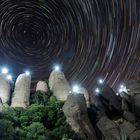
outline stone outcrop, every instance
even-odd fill
[[[10,97],[10,84],[7,80],[4,75],[0,75],[0,97],[2,101],[2,103],[9,103]]]
[[[140,82],[138,81],[132,80],[127,82],[126,81],[126,86],[128,90],[128,93],[127,93],[130,97],[130,101],[129,102],[131,103],[133,111],[136,115],[140,117]]]
[[[40,81],[37,83],[36,90],[36,91],[47,92],[48,90],[47,83],[44,81]]]
[[[120,121],[118,121],[118,125],[120,129],[121,137],[123,138],[124,137],[130,140],[139,140],[140,138],[140,130],[138,130],[134,124],[130,123],[130,122],[123,119],[120,119]]]
[[[86,103],[85,98],[83,94],[79,94],[73,95],[75,94],[70,94],[72,95],[69,95],[63,107],[63,110],[66,117],[67,121],[75,132],[79,135],[78,136],[84,139],[89,140],[96,140],[96,136],[93,126],[92,126],[90,121],[88,117]]]
[[[121,136],[119,127],[118,126],[115,122],[109,119],[105,116],[103,117],[98,121],[97,125],[100,130],[104,136],[106,140],[121,140]]]
[[[28,106],[29,105],[30,91],[31,81],[31,77],[29,74],[28,76],[25,74],[20,74],[17,79],[15,85],[14,93],[13,94],[11,106],[14,107],[22,107],[24,108]]]
[[[54,95],[59,100],[64,101],[66,100],[68,95],[69,95],[70,89],[69,83],[68,82],[65,77],[64,73],[60,71],[52,71],[52,73],[50,75],[49,79],[49,83],[50,91],[51,89]]]
[[[79,93],[81,94],[85,94],[84,95],[86,101],[87,107],[90,107],[90,99],[88,91],[84,88],[83,87],[81,88],[80,89]]]
[[[113,89],[108,86],[109,85],[104,85],[102,88],[102,93],[100,95],[101,99],[100,97],[100,100],[103,99],[105,104],[111,107],[113,107],[117,109],[117,110],[121,110],[121,100],[116,94],[113,90]]]
[[[107,87],[102,87],[102,93],[101,91],[99,95],[96,95],[92,96],[91,101],[91,105],[89,114],[90,120],[91,120],[93,125],[97,126],[96,131],[97,136],[99,139],[116,140],[120,140],[127,139],[132,140],[136,139],[136,140],[140,139],[140,120],[139,116],[140,108],[139,104],[140,102],[139,94],[140,86],[139,82],[134,83],[136,82],[133,81],[132,83],[126,84],[127,86],[128,92],[124,92],[120,94],[123,96],[116,96],[114,92],[112,92],[111,88]],[[90,113],[94,113],[96,121],[92,119],[93,117],[94,116]],[[104,138],[101,137],[99,138],[100,135],[104,136]],[[98,130],[99,128],[100,132]]]

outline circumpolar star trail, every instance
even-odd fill
[[[131,78],[140,79],[140,5],[140,0],[29,0],[1,0],[0,3],[0,66],[8,64],[16,74],[20,73],[24,69],[28,68],[32,71],[34,79],[46,78],[49,74],[53,64],[58,63],[62,64],[63,69],[67,77],[71,81],[76,81],[83,85],[88,89],[92,90],[94,84],[98,77],[101,77],[105,79],[106,83],[114,87],[119,83]]]

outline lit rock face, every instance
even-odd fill
[[[82,88],[84,87],[80,88],[80,94],[84,94],[85,99],[86,101],[87,107],[90,107],[90,100],[89,102],[90,99],[88,91],[84,88]]]
[[[10,97],[10,85],[8,81],[7,80],[4,75],[0,75],[0,97],[2,101],[2,103],[9,103]]]
[[[94,129],[91,124],[91,123],[88,117],[87,108],[85,98],[83,94],[73,94],[69,95],[63,107],[63,110],[66,117],[67,121],[71,127],[75,132],[78,136],[86,140],[95,140],[97,139],[96,136]]]
[[[47,83],[44,81],[40,81],[37,83],[36,90],[36,91],[47,92],[48,90]]]
[[[68,95],[69,95],[70,87],[67,80],[66,79],[63,72],[59,71],[52,71],[52,73],[50,75],[49,79],[49,83],[50,91],[51,89],[54,95],[59,100],[64,101],[66,100]]]
[[[24,108],[28,106],[29,104],[30,92],[31,80],[31,76],[27,76],[26,74],[20,74],[17,79],[15,85],[14,94],[12,100],[11,106],[14,107],[22,107]]]

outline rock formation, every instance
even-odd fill
[[[48,90],[47,83],[44,81],[40,81],[37,83],[36,90],[36,91],[47,92]]]
[[[25,74],[20,74],[17,79],[15,85],[14,93],[13,94],[11,106],[14,107],[22,107],[24,108],[28,106],[29,105],[30,91],[31,81],[31,77],[29,74],[28,76]]]
[[[86,101],[87,107],[90,107],[90,99],[88,91],[84,88],[83,87],[81,88],[80,89],[79,93],[81,94],[85,94],[84,95]]]
[[[102,90],[99,95],[93,95],[91,98],[91,105],[89,109],[88,108],[89,117],[93,125],[96,129],[96,134],[98,138],[98,139],[117,140],[121,140],[125,139],[134,140],[134,139],[139,140],[140,138],[140,116],[139,118],[140,106],[139,107],[140,100],[139,96],[140,90],[140,86],[139,82],[135,81],[131,81],[126,84],[128,91],[127,93],[123,92],[122,91],[121,96],[116,96],[112,89],[109,87],[99,87],[103,89]],[[93,117],[92,113],[93,114],[95,115]],[[99,136],[103,136],[103,138],[101,137]],[[97,130],[99,129],[100,131]]]
[[[140,117],[140,82],[138,81],[133,80],[126,82],[126,88],[128,89],[128,93],[127,93],[130,97],[129,103],[131,103],[133,111],[136,115]]]
[[[69,95],[70,89],[70,87],[67,81],[63,72],[59,71],[52,71],[52,73],[50,75],[49,79],[49,83],[50,91],[51,89],[54,95],[59,100],[64,101],[66,100],[68,95]]]
[[[2,101],[2,103],[9,103],[10,97],[10,84],[7,80],[4,75],[0,75],[0,97]]]
[[[96,136],[93,126],[92,126],[90,121],[88,117],[86,103],[85,98],[83,94],[79,94],[73,95],[75,94],[70,94],[72,95],[69,95],[63,107],[63,110],[66,117],[67,121],[75,132],[80,136],[78,137],[80,137],[86,140],[96,140]]]
[[[120,130],[116,123],[115,122],[111,120],[106,117],[102,117],[97,124],[98,127],[104,136],[106,140],[121,140]]]
[[[113,89],[108,86],[109,85],[104,85],[102,88],[102,93],[100,95],[100,100],[104,101],[105,104],[118,110],[121,110],[121,100],[116,94],[113,90]]]

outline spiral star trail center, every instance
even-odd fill
[[[16,76],[22,69],[29,68],[32,70],[34,79],[47,78],[49,74],[52,65],[59,62],[63,67],[65,73],[70,81],[79,81],[79,83],[83,84],[88,88],[92,90],[94,82],[98,77],[102,77],[111,87],[116,86],[120,81],[124,81],[128,79],[140,79],[140,49],[139,45],[140,41],[140,13],[139,9],[140,3],[138,0],[123,0],[117,1],[105,0],[107,1],[100,0],[96,1],[92,0],[71,0],[73,1],[65,0],[29,0],[31,1],[23,0],[17,0],[13,1],[9,0],[0,0],[0,7],[0,62],[1,66],[6,64],[13,68]]]

